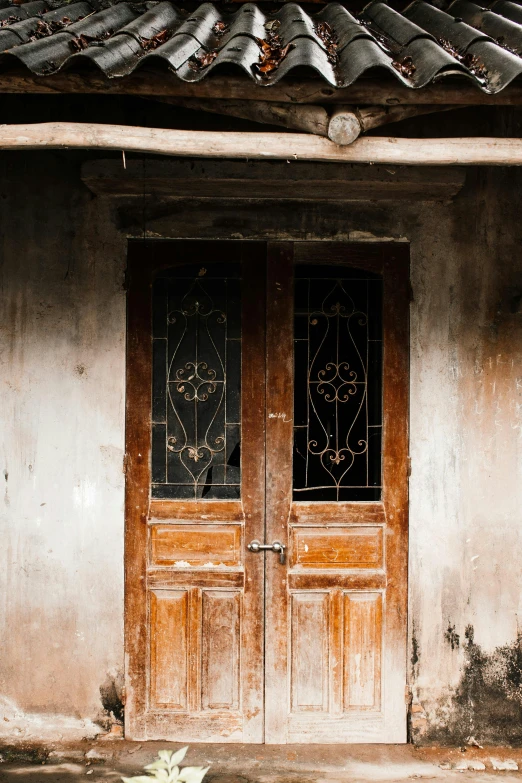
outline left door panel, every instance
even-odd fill
[[[263,558],[244,558],[247,542],[264,537],[265,249],[262,243],[188,241],[156,242],[137,241],[129,244],[126,433],[126,673],[125,734],[131,740],[161,739],[185,742],[263,742]]]

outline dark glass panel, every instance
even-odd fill
[[[193,484],[178,485],[174,484],[152,484],[151,491],[152,498],[157,499],[194,499],[194,488]]]
[[[239,424],[241,415],[240,408],[240,386],[241,364],[241,342],[238,340],[227,340],[226,345],[226,370],[227,374],[226,395],[226,422]]]
[[[240,485],[220,485],[213,483],[209,491],[205,496],[204,499],[213,500],[217,499],[228,500],[240,499]]]
[[[368,485],[378,487],[381,485],[381,470],[382,448],[382,427],[370,427],[368,439]]]
[[[368,383],[367,387],[368,403],[368,426],[380,426],[382,423],[382,343],[379,341],[370,341],[368,344]]]
[[[294,354],[295,359],[294,420],[294,498],[315,501],[338,500],[366,500],[379,499],[381,478],[380,436],[369,425],[382,425],[382,343],[374,341],[382,332],[382,284],[378,275],[342,266],[317,265],[301,265],[296,268]],[[375,338],[369,340],[370,329]]]
[[[153,482],[166,482],[165,450],[165,446],[166,428],[165,424],[152,424],[152,431],[151,458],[151,473]]]
[[[153,312],[153,338],[163,338],[167,336],[167,320],[168,296],[168,281],[162,280],[157,282],[154,289]]]
[[[240,484],[240,427],[237,425],[226,425],[226,451],[225,474],[225,483],[230,484]]]
[[[295,282],[294,297],[294,309],[296,315],[301,313],[307,315],[308,309],[308,299],[309,279],[300,279],[296,278]]]
[[[294,346],[295,356],[294,396],[294,426],[298,427],[307,424],[308,404],[308,341],[296,341]]]
[[[177,282],[182,279],[186,279],[192,281],[197,278],[214,279],[240,279],[240,265],[236,263],[223,263],[210,263],[206,266],[201,264],[187,264],[174,266],[161,271],[155,281],[165,278],[175,278]]]
[[[166,371],[166,360],[167,341],[164,339],[155,339],[153,342],[153,381],[152,404],[152,418],[154,422],[166,423],[167,399],[167,391],[164,379]]]
[[[156,335],[166,335],[166,339],[155,340],[153,351],[153,415],[168,424],[153,434],[153,497],[180,499],[205,499],[239,497],[240,397],[241,362],[241,314],[239,264],[211,264],[206,268],[199,265],[190,264],[163,271],[155,282],[153,292],[153,321]]]
[[[368,281],[368,336],[370,340],[382,340],[382,305],[383,287],[382,280]]]
[[[358,280],[382,280],[381,276],[377,273],[372,272],[355,268],[348,265],[301,264],[296,267],[295,274],[296,281],[304,279],[314,280],[313,284],[314,286],[317,280],[331,279]]]
[[[228,300],[227,307],[227,339],[241,339],[241,280],[227,279],[227,296]]]

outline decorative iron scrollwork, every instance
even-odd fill
[[[238,344],[239,336],[229,334],[227,310],[234,309],[234,322],[239,323],[239,287],[225,278],[202,279],[200,269],[197,275],[188,280],[180,275],[167,284],[169,293],[166,314],[166,371],[164,377],[166,392],[165,422],[157,422],[157,428],[165,439],[165,465],[160,464],[153,480],[153,495],[164,497],[237,497],[239,492],[239,463],[230,457],[239,447],[239,377],[240,352],[231,348],[232,342]],[[232,386],[230,390],[227,369],[234,363]],[[227,406],[227,400],[238,402]],[[176,292],[186,289],[182,295]]]
[[[374,282],[356,277],[354,281],[338,277],[340,269],[329,268],[336,278],[301,278],[296,287],[296,320],[300,323],[296,338],[296,423],[294,434],[294,497],[316,499],[365,499],[365,493],[373,499],[380,486],[380,476],[376,481],[374,453],[368,460],[369,436],[375,446],[376,434],[380,438],[380,423],[370,426],[368,406],[369,308],[374,319],[379,316],[368,292]],[[302,390],[297,387],[306,378],[306,402]],[[372,383],[381,384],[380,377],[372,377]]]

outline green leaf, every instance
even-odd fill
[[[188,746],[185,746],[178,751],[174,753],[171,752],[170,760],[170,764],[171,768],[180,764],[183,760],[188,750]],[[160,751],[159,755],[161,758],[161,753],[166,751]]]
[[[171,761],[171,757],[173,756],[173,751],[169,750],[159,750],[158,755],[159,759],[163,761],[166,765],[170,765]]]
[[[155,779],[148,776],[135,776],[137,777],[127,778],[122,778],[123,783],[150,783]]]
[[[170,778],[170,775],[168,770],[162,769],[157,769],[154,776],[156,780],[161,781],[161,783],[168,783]]]
[[[203,779],[209,768],[210,767],[184,767],[181,771],[178,777],[178,781],[182,783],[200,783]]]
[[[150,764],[145,766],[144,769],[149,770],[156,770],[161,769],[168,770],[169,766],[168,763],[160,759],[157,760]]]

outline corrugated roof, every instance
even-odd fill
[[[248,3],[226,13],[211,3],[204,3],[191,13],[181,10],[169,0],[137,6],[125,1],[98,11],[92,1],[82,0],[49,10],[46,0],[35,0],[19,5],[0,0],[0,59],[4,68],[9,61],[20,61],[36,75],[49,75],[64,68],[76,70],[87,62],[99,68],[108,78],[126,78],[146,63],[164,63],[179,80],[196,83],[214,71],[239,69],[261,86],[270,86],[292,72],[312,71],[333,87],[348,87],[363,75],[388,73],[410,88],[421,88],[438,79],[456,74],[469,79],[484,92],[496,94],[522,73],[522,6],[509,0],[497,0],[487,9],[467,0],[454,0],[445,12],[423,0],[416,0],[401,13],[380,0],[372,0],[357,17],[338,3],[329,3],[312,16],[296,3],[286,3],[277,12],[267,14],[256,4]]]

